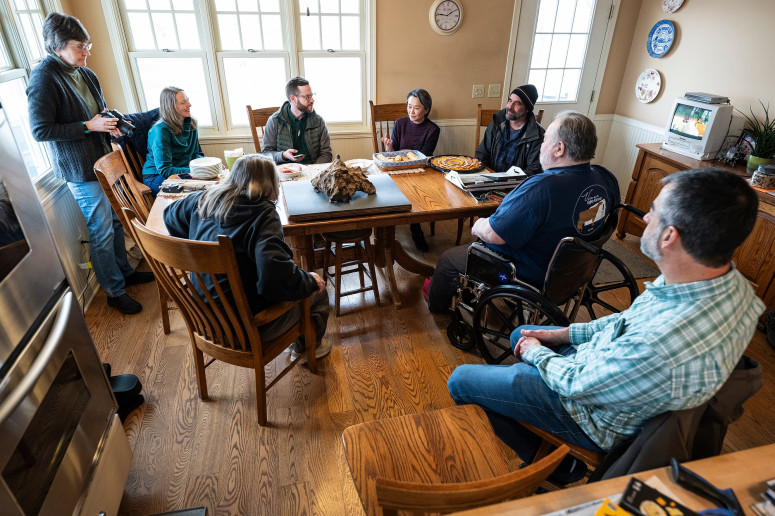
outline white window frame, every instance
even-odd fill
[[[200,51],[178,51],[170,53],[178,56],[203,53],[209,84],[214,128],[200,130],[200,139],[210,141],[250,136],[249,126],[232,126],[229,117],[230,111],[225,91],[221,91],[220,81],[223,76],[223,57],[252,56],[256,54],[240,51],[217,51],[217,23],[212,0],[196,0],[195,4],[202,47]],[[128,112],[145,111],[146,107],[141,100],[139,81],[133,57],[140,52],[130,52],[128,44],[128,29],[123,23],[121,0],[101,0],[110,39],[113,44],[114,56]],[[333,134],[369,132],[369,125],[366,107],[368,99],[374,99],[376,92],[376,0],[363,0],[363,13],[361,29],[362,52],[336,51],[337,56],[360,56],[364,67],[362,90],[362,122],[328,123],[329,131]],[[268,57],[285,56],[287,52],[289,64],[288,70],[291,76],[302,75],[303,57],[331,55],[325,51],[311,51],[301,52],[301,38],[298,20],[299,14],[296,1],[281,0],[281,12],[283,17],[286,42],[286,51],[260,51]],[[152,52],[148,54],[158,57],[158,53]]]
[[[21,29],[18,25],[18,19],[14,14],[12,0],[0,0],[0,38],[6,51],[6,57],[10,65],[0,70],[0,82],[22,78],[28,85],[30,72],[41,61],[32,59]],[[32,179],[41,198],[51,194],[63,182],[54,175],[52,166]],[[52,12],[62,12],[61,0],[36,0],[45,19],[46,15]],[[43,51],[45,59],[45,47]]]

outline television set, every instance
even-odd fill
[[[676,98],[670,111],[670,117],[667,123],[662,148],[674,152],[699,160],[714,159],[723,146],[729,136],[732,145],[736,141],[742,130],[744,121],[741,117],[733,116],[734,107],[729,104],[712,104],[689,99],[685,97]]]

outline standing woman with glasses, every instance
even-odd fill
[[[172,175],[190,172],[189,164],[191,160],[203,156],[198,139],[197,121],[191,117],[191,103],[185,91],[176,87],[170,86],[163,89],[160,95],[160,117],[158,121],[150,130],[148,136],[148,153],[143,169],[143,183],[150,187],[154,195],[158,194],[162,182]]]
[[[100,185],[93,168],[96,161],[112,150],[109,135],[121,137],[116,118],[104,118],[100,113],[106,112],[106,103],[96,74],[85,66],[92,47],[89,34],[77,18],[59,13],[50,13],[43,23],[43,39],[48,56],[32,71],[27,90],[31,131],[36,141],[47,142],[55,174],[66,181],[86,220],[89,236],[90,259],[98,282],[106,292],[108,305],[125,314],[141,312],[142,306],[126,294],[125,286],[153,281],[151,272],[136,272],[127,261],[123,228]]]

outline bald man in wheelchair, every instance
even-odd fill
[[[592,121],[581,113],[567,111],[559,114],[547,129],[540,150],[540,162],[545,172],[531,176],[506,196],[494,214],[488,218],[479,218],[472,228],[472,234],[493,249],[509,257],[515,264],[519,279],[537,287],[543,283],[548,265],[559,241],[566,237],[579,237],[590,242],[601,235],[606,217],[620,201],[619,184],[611,172],[600,166],[590,164],[590,160],[594,157],[597,143],[596,129]],[[450,248],[441,255],[427,290],[429,310],[435,313],[447,312],[457,291],[459,274],[465,273],[468,245]]]
[[[641,251],[656,262],[662,274],[647,286],[629,309],[588,323],[572,324],[566,328],[519,327],[511,335],[511,347],[519,362],[510,366],[464,365],[455,369],[448,382],[449,393],[457,404],[478,404],[486,410],[498,434],[524,460],[531,463],[541,439],[516,422],[531,424],[575,445],[598,452],[606,452],[640,431],[651,417],[667,412],[695,408],[711,398],[728,379],[749,343],[765,306],[731,261],[733,254],[754,228],[758,206],[757,195],[742,178],[721,169],[701,169],[675,173],[662,179],[664,186],[643,220],[647,223],[641,241]],[[587,466],[569,457],[553,476],[563,484],[583,478]]]

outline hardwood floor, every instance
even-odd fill
[[[364,514],[344,456],[341,435],[344,428],[355,423],[452,406],[445,382],[457,364],[482,362],[480,358],[452,347],[445,336],[447,317],[430,315],[420,293],[423,279],[398,268],[395,273],[405,306],[401,311],[390,305],[386,279],[380,275],[383,306],[377,308],[370,293],[343,298],[341,317],[330,316],[327,337],[334,343],[330,356],[319,362],[319,375],[313,375],[304,367],[296,367],[268,392],[268,426],[258,427],[252,371],[216,362],[206,369],[210,399],[204,402],[198,399],[188,333],[178,311],[171,311],[171,335],[163,335],[156,288],[153,284],[130,287],[130,294],[144,304],[142,314],[124,317],[106,306],[104,292],[92,303],[86,317],[102,358],[111,363],[115,374],[132,372],[142,380],[146,403],[126,420],[125,428],[135,456],[121,507],[121,514],[142,515],[205,505],[208,514],[275,515],[297,514],[354,515]],[[747,405],[744,416],[729,428],[724,452],[775,442],[775,354],[758,331],[747,353],[765,365],[765,385]],[[439,251],[453,245],[456,221],[437,223],[435,237],[426,235],[433,250],[422,258],[434,264]],[[407,249],[412,249],[407,228],[398,229]],[[637,240],[629,236],[625,244],[637,250]]]

